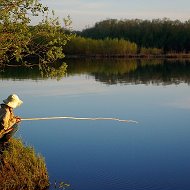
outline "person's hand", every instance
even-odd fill
[[[21,120],[21,118],[17,116],[16,119],[16,123],[19,123]]]

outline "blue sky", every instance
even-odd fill
[[[142,19],[147,19],[162,18],[166,17],[172,19],[172,20],[177,19],[184,21],[190,19],[190,0],[41,0],[42,3],[55,11],[56,15],[60,17],[65,17],[70,14],[73,22],[72,27],[76,30],[80,30],[93,25],[97,22],[106,19],[110,18],[123,19],[133,19],[137,18]]]

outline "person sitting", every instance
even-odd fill
[[[6,99],[2,101],[5,103],[1,104],[0,113],[0,143],[3,147],[7,144],[9,140],[15,133],[18,129],[18,124],[21,120],[21,118],[17,116],[14,115],[13,110],[14,109],[21,105],[23,103],[16,94],[12,94]]]

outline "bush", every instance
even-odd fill
[[[1,184],[0,186],[0,190],[20,190],[24,189],[31,190],[37,189],[39,190],[47,188],[49,185],[49,179],[46,166],[44,159],[41,155],[37,155],[32,147],[25,147],[20,139],[11,139],[9,147],[3,151],[1,155],[0,174],[0,180]]]

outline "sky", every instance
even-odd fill
[[[177,19],[183,21],[190,19],[190,0],[41,0],[40,2],[47,6],[51,9],[55,11],[56,16],[63,18],[70,14],[72,21],[72,26],[73,30],[80,30],[84,29],[88,27],[92,27],[95,23],[107,19],[150,19],[148,20],[159,18],[161,19],[165,17],[173,20]]]

